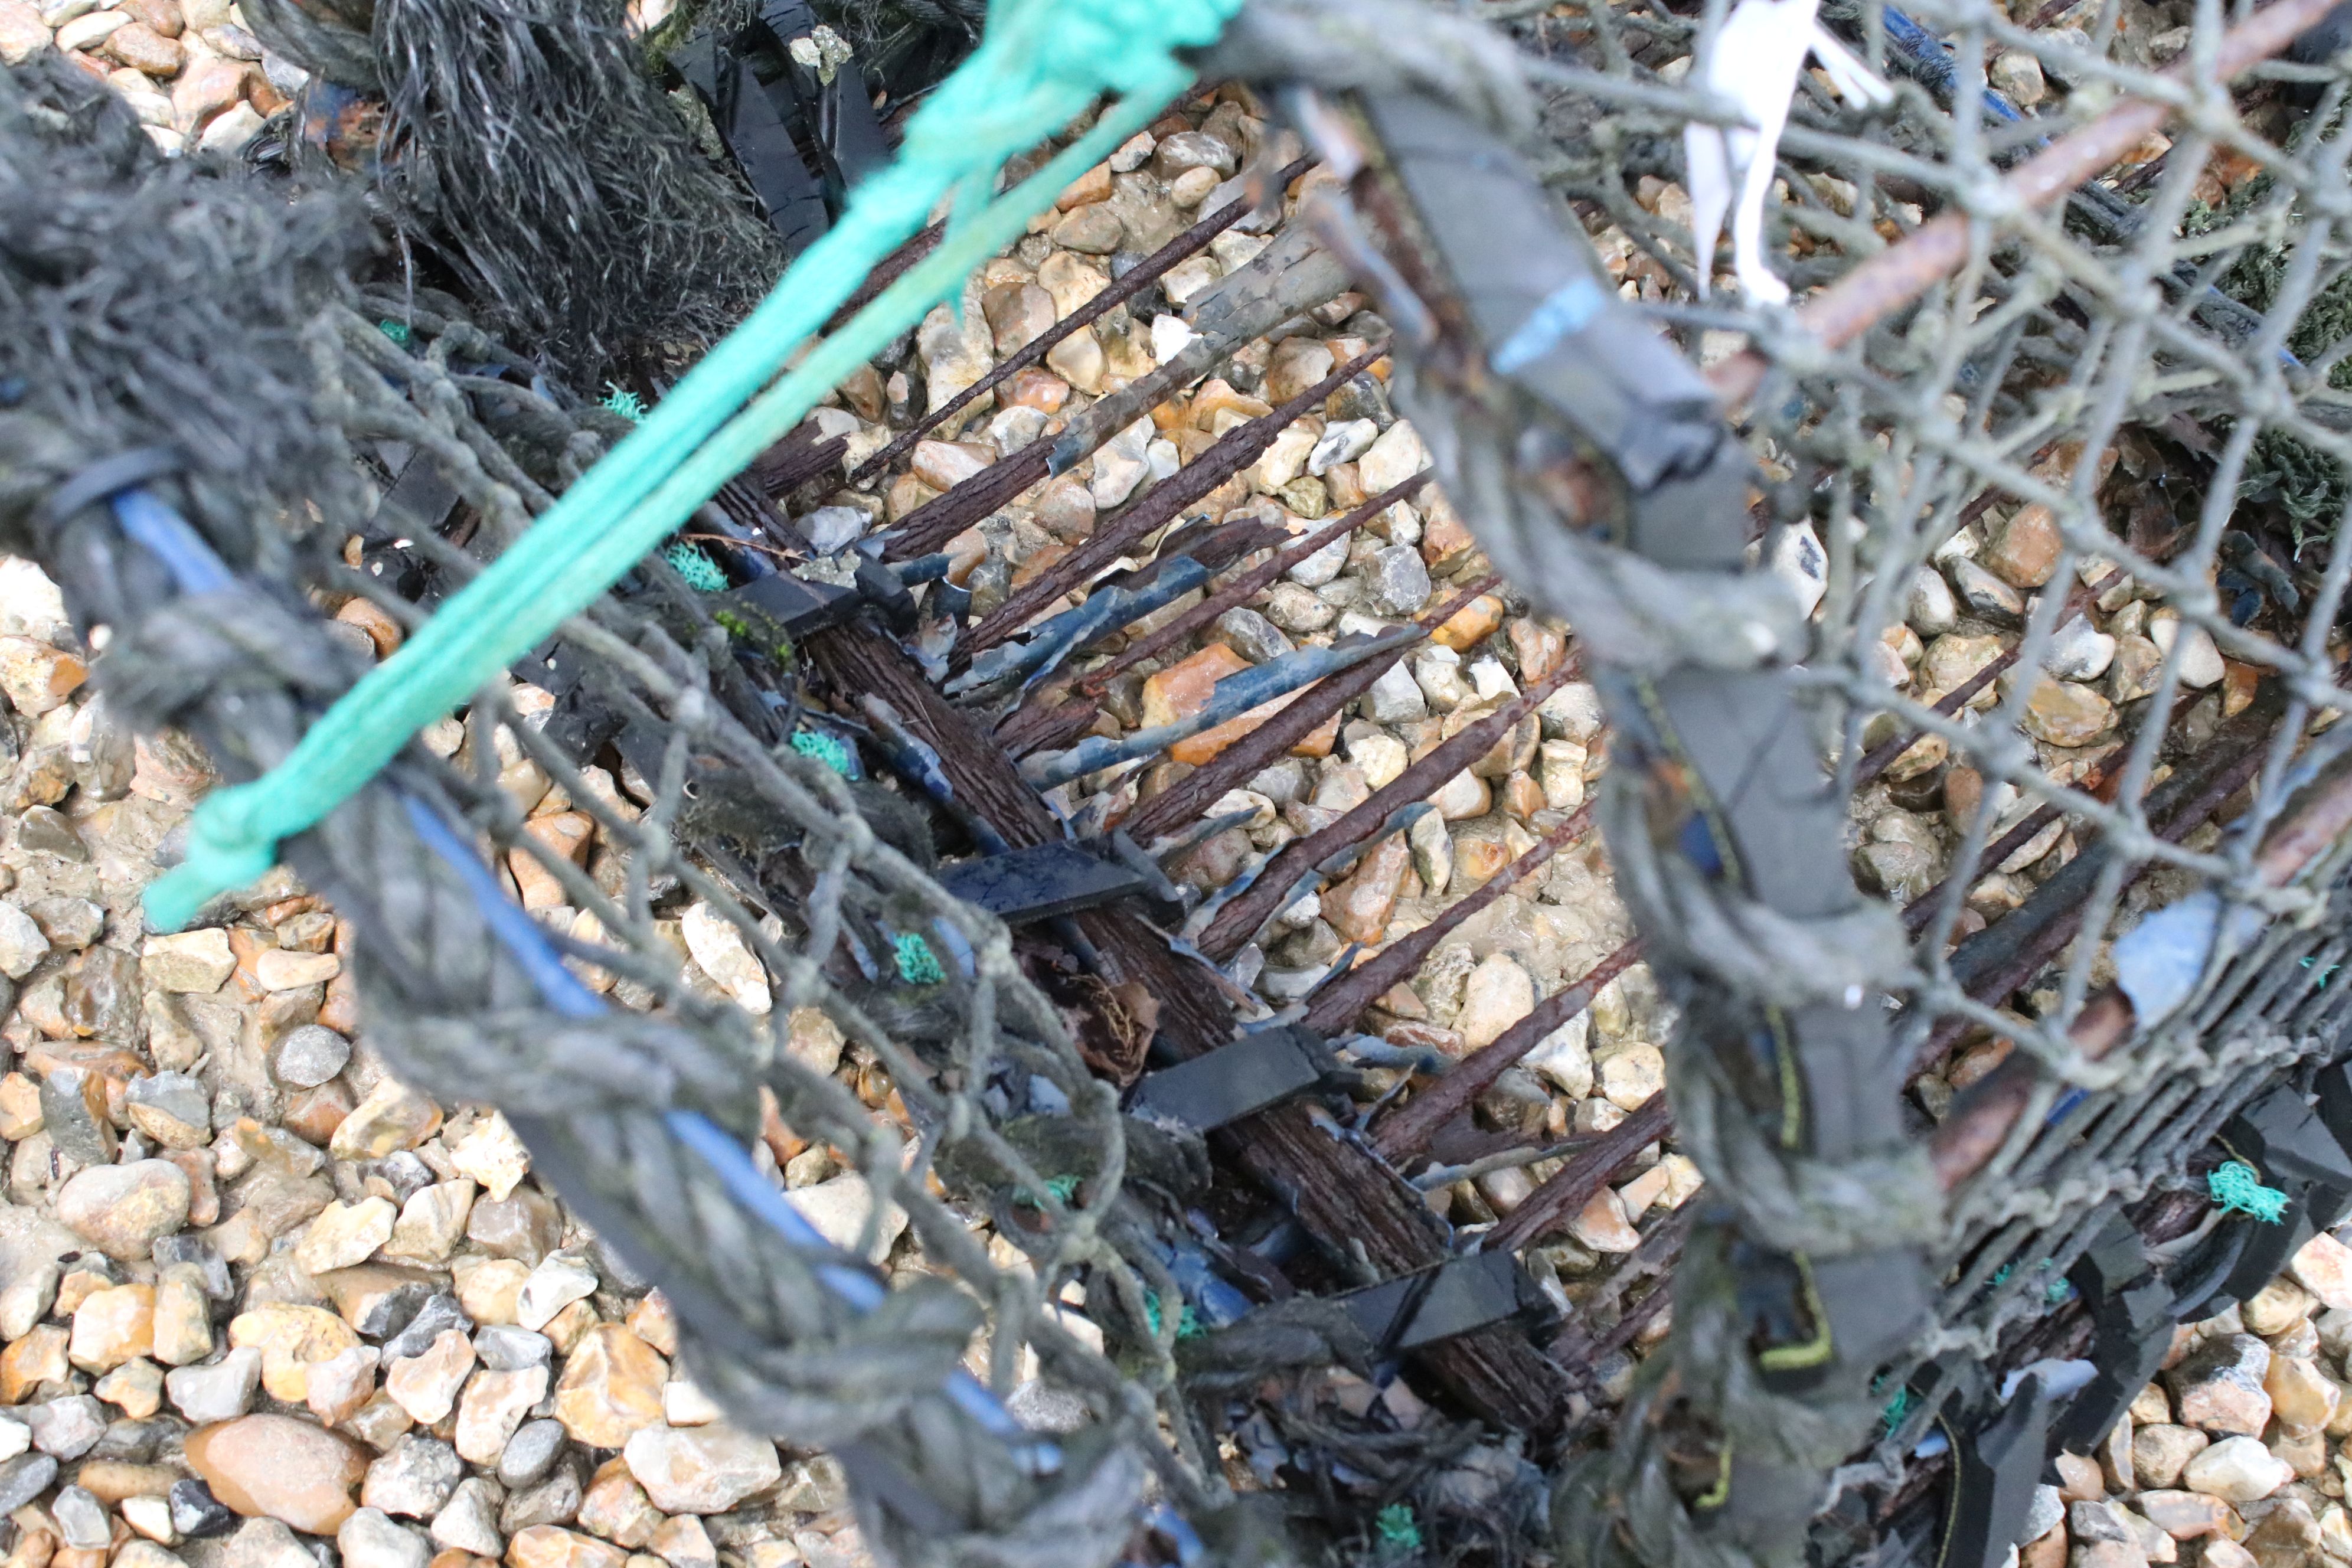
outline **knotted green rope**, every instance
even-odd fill
[[[2217,1167],[2208,1177],[2209,1198],[2225,1213],[2244,1213],[2264,1223],[2282,1223],[2288,1200],[2285,1193],[2262,1185],[2258,1173],[2247,1163],[2231,1160]]]
[[[145,907],[157,930],[178,931],[213,897],[258,879],[275,862],[278,839],[309,829],[363,786],[424,727],[447,714],[589,604],[812,409],[824,394],[960,288],[971,270],[1014,239],[1067,185],[1151,120],[1194,79],[1173,51],[1213,44],[1243,0],[993,0],[982,43],[910,121],[899,160],[862,184],[839,223],[801,257],[768,298],[502,555],[323,715],[279,766],[252,783],[215,792],[194,814],[184,862],[149,887]],[[944,241],[781,380],[771,380],[878,264],[952,195],[954,213]],[[1004,162],[1064,127],[1106,93],[1118,95],[1095,125],[1003,198],[988,200]]]

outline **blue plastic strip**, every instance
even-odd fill
[[[1579,275],[1549,294],[1491,356],[1492,366],[1498,374],[1510,374],[1545,356],[1565,338],[1580,331],[1600,314],[1610,298],[1591,279]]]

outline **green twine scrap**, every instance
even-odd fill
[[[644,423],[648,408],[638,395],[614,383],[608,382],[599,405],[609,411],[636,423]]]
[[[386,319],[377,322],[378,328],[390,341],[402,347],[406,348],[411,341],[411,328],[406,323]]]
[[[663,557],[694,590],[704,593],[724,592],[730,585],[725,574],[709,555],[696,543],[686,541],[676,541],[662,549]]]
[[[513,544],[314,723],[286,759],[257,781],[212,793],[194,812],[184,862],[148,888],[144,906],[158,931],[181,931],[213,897],[258,880],[276,863],[278,840],[310,828],[372,780],[422,728],[447,715],[596,598],[856,369],[961,289],[972,269],[1021,236],[1071,183],[1156,117],[1195,77],[1175,51],[1213,44],[1243,0],[994,0],[982,43],[909,120],[899,159],[863,182],[840,222],[801,256],[766,300]],[[786,374],[784,367],[886,258],[952,196],[949,233],[940,245]],[[1117,96],[1089,128],[1010,192],[990,199],[1005,162],[1067,125],[1106,93]]]
[[[840,739],[827,732],[804,728],[793,734],[791,744],[796,752],[819,762],[844,777],[848,777],[853,770],[849,750]]]
[[[1882,1417],[1885,1434],[1891,1436],[1899,1427],[1911,1408],[1915,1397],[1909,1386],[1900,1386],[1885,1406]]]
[[[1045,1184],[1047,1191],[1057,1202],[1066,1206],[1075,1204],[1081,1178],[1076,1173],[1066,1173],[1047,1178]],[[1044,1206],[1034,1192],[1024,1186],[1015,1188],[1013,1195],[1014,1202],[1029,1207],[1040,1208]]]
[[[2209,1198],[2225,1213],[2244,1213],[2264,1223],[2282,1224],[2288,1200],[2284,1192],[2263,1185],[2254,1168],[2242,1162],[2227,1161],[2208,1176]]]
[[[1423,1544],[1422,1533],[1416,1522],[1414,1511],[1409,1504],[1399,1502],[1383,1507],[1375,1516],[1374,1528],[1378,1541],[1383,1548],[1406,1552],[1419,1551]]]
[[[1206,1331],[1199,1321],[1194,1307],[1189,1302],[1182,1304],[1178,1319],[1176,1337],[1180,1342],[1199,1338]],[[1161,1331],[1160,1301],[1156,1292],[1146,1290],[1144,1301],[1149,1331],[1156,1339]]]
[[[945,972],[927,941],[918,933],[898,933],[893,939],[897,968],[901,980],[909,984],[926,986],[940,984],[946,979]]]

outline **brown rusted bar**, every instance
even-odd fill
[[[826,333],[837,331],[891,284],[936,249],[945,232],[945,224],[933,224],[918,232],[873,268],[824,325]]]
[[[1263,868],[1252,887],[1232,899],[1198,938],[1200,950],[1220,963],[1232,958],[1286,902],[1292,884],[1304,873],[1336,853],[1369,839],[1391,813],[1433,793],[1459,772],[1474,763],[1579,670],[1578,661],[1570,658],[1508,702],[1445,740],[1362,803],[1320,830],[1288,844]]]
[[[1128,823],[1129,831],[1144,843],[1199,817],[1221,796],[1282,756],[1346,705],[1366,692],[1412,649],[1416,642],[1369,658],[1316,684],[1169,789],[1141,804]],[[1434,610],[1416,617],[1417,623],[1433,631],[1493,587],[1496,578],[1486,575],[1458,590]]]
[[[2019,910],[1960,944],[1951,955],[1954,973],[1969,994],[1981,1002],[1998,1004],[2063,952],[2078,929],[2095,862],[2077,859],[2042,884]],[[2252,706],[2231,720],[2205,748],[2149,795],[2144,805],[2150,826],[2160,838],[2176,842],[2198,826],[2252,778],[2264,758],[2267,736],[2285,704],[2276,682],[2263,682]],[[1926,1071],[1969,1031],[1966,1020],[1951,1016],[1940,1021],[1915,1062],[1915,1070]],[[2142,867],[2124,884],[2127,887],[2146,872]]]
[[[1541,1184],[1486,1237],[1486,1249],[1516,1251],[1562,1220],[1578,1214],[1642,1148],[1665,1135],[1673,1122],[1666,1095],[1661,1091],[1643,1102],[1622,1121]]]
[[[1340,536],[1350,533],[1396,502],[1411,499],[1431,478],[1425,469],[1370,499],[1341,517],[1287,542],[1264,562],[1245,571],[1194,608],[1129,646],[1103,668],[1087,673],[1076,684],[1077,689],[1097,695],[1112,679],[1144,658],[1156,656],[1263,588],[1281,574]]]
[[[919,418],[912,426],[864,461],[848,477],[851,483],[860,482],[907,454],[931,429],[946,424],[1021,370],[1040,362],[1055,345],[1097,321],[1199,251],[1253,209],[1246,195],[1205,217],[1174,237],[1069,315],[997,363],[993,369],[936,412]],[[1300,159],[1276,175],[1277,189],[1308,169],[1311,160]]]
[[[1127,512],[1104,526],[1039,576],[1011,595],[997,611],[970,630],[959,651],[967,658],[1015,636],[1035,616],[1115,559],[1137,541],[1158,530],[1230,477],[1254,464],[1283,430],[1387,353],[1386,344],[1373,347],[1267,414],[1236,427],[1149,492]]]
[[[1316,995],[1304,1021],[1326,1036],[1350,1026],[1365,1006],[1412,974],[1434,946],[1452,931],[1547,863],[1559,849],[1582,837],[1590,830],[1591,807],[1588,804],[1569,816],[1486,883],[1447,907],[1434,920],[1386,946]]]
[[[1983,1168],[2006,1140],[2029,1106],[2039,1077],[2038,1064],[2024,1052],[2014,1052],[1983,1078],[1961,1092],[1929,1141],[1931,1160],[1940,1182],[1948,1191]],[[2352,757],[2340,757],[2302,791],[2266,837],[2253,861],[2265,884],[2283,888],[2352,828]],[[2131,1037],[2136,1022],[2129,1000],[2112,985],[2086,1005],[2068,1034],[2073,1044],[2086,1058],[2100,1058]],[[2258,765],[2266,748],[2249,747]]]
[[[1018,708],[996,727],[996,739],[1016,756],[1034,750],[1066,744],[1090,723],[1108,683],[1134,664],[1174,646],[1258,591],[1284,571],[1343,534],[1349,533],[1395,500],[1406,499],[1427,480],[1424,470],[1346,514],[1290,541],[1170,623],[1143,637],[1097,669],[1087,672],[1066,688],[1067,698],[1050,709],[1041,701]]]
[[[1428,478],[1428,472],[1419,472],[1351,511],[1291,541],[1171,621],[1119,649],[1118,658],[1069,683],[1065,700],[1050,709],[1040,700],[1017,709],[997,726],[997,742],[1018,758],[1045,745],[1064,745],[1093,720],[1104,689],[1121,671],[1185,639],[1310,555],[1379,514],[1381,509],[1414,493]]]
[[[1843,347],[1959,268],[1969,254],[1971,220],[1964,212],[1946,211],[1885,250],[1867,259],[1807,301],[1798,312],[1801,326],[1830,347]],[[2035,211],[2053,204],[2123,158],[2171,117],[2169,105],[2128,98],[2043,149],[2003,177],[2004,191],[2020,206]],[[2279,0],[2221,35],[2214,58],[2214,79],[2223,81],[2281,51],[2329,14],[2336,0]],[[1767,369],[1763,357],[1750,349],[1723,360],[1707,374],[1725,404],[1735,406],[1752,395]],[[2185,87],[2194,86],[2193,57],[2163,73],[2165,80]]]
[[[1280,1198],[1323,1247],[1365,1258],[1385,1278],[1409,1273],[1446,1261],[1448,1238],[1418,1194],[1361,1143],[1333,1139],[1303,1103],[1290,1102],[1250,1117],[1213,1136],[1218,1152]],[[934,749],[959,797],[1018,847],[1058,838],[1062,827],[1004,756],[974,727],[969,715],[944,700],[894,638],[861,619],[813,635],[805,646],[811,663],[837,691],[880,695]],[[1235,1030],[1221,992],[1134,912],[1112,905],[1074,917],[1110,966],[1107,980],[1135,980],[1159,1003],[1158,1036],[1181,1058],[1190,1058],[1227,1042]],[[1541,1433],[1557,1425],[1567,1391],[1566,1376],[1520,1332],[1499,1329],[1456,1336],[1414,1354],[1445,1390],[1483,1418],[1517,1430]]]
[[[1381,1121],[1373,1131],[1373,1145],[1391,1161],[1402,1162],[1424,1149],[1440,1130],[1468,1110],[1473,1102],[1546,1037],[1590,1006],[1597,993],[1640,959],[1643,949],[1638,937],[1613,950],[1575,984],[1558,990],[1494,1041],[1465,1057]]]

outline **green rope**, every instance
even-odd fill
[[[864,182],[839,223],[804,253],[764,301],[510,548],[324,714],[279,766],[257,780],[211,794],[192,817],[185,859],[147,889],[146,911],[158,931],[178,931],[214,897],[259,879],[276,861],[278,840],[310,828],[364,785],[424,727],[448,714],[586,606],[814,407],[840,381],[960,289],[971,270],[1025,233],[1029,219],[1154,117],[1194,79],[1173,51],[1212,44],[1242,0],[995,0],[982,42],[910,120],[899,161]],[[779,380],[777,374],[878,264],[952,195],[950,230],[940,245]],[[1093,126],[1003,197],[988,199],[1003,163],[1073,121],[1106,92],[1118,95]]]
[[[2210,1200],[2225,1213],[2243,1213],[2265,1223],[2277,1224],[2283,1221],[2288,1200],[2285,1193],[2262,1184],[2257,1171],[2242,1162],[2231,1161],[2221,1164],[2208,1176],[2208,1190]]]
[[[1424,1542],[1411,1505],[1398,1501],[1381,1509],[1375,1517],[1374,1529],[1380,1546],[1388,1552],[1396,1553],[1418,1552]]]
[[[793,734],[791,743],[795,752],[823,763],[838,774],[847,778],[851,773],[851,758],[846,745],[836,737],[820,731],[803,729]]]
[[[608,382],[600,405],[608,411],[619,415],[635,423],[643,423],[647,414],[646,406],[638,394]]]
[[[946,973],[927,941],[917,933],[900,933],[893,938],[897,969],[902,980],[908,984],[925,986],[939,984],[945,981]]]
[[[406,348],[411,341],[411,328],[405,323],[386,319],[377,322],[378,328],[393,343]]]
[[[724,592],[730,584],[722,571],[705,551],[692,542],[677,541],[665,547],[662,553],[667,561],[693,589],[705,593]]]

